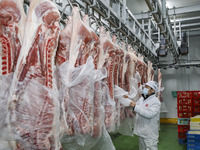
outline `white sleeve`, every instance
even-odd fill
[[[138,101],[135,103],[140,105],[141,101],[145,100],[144,99],[143,97],[140,97]]]
[[[155,103],[154,103],[150,106],[148,108],[144,108],[136,104],[136,107],[135,105],[134,111],[140,115],[141,116],[145,118],[150,119],[157,115],[160,111],[160,107],[161,105],[159,101]]]

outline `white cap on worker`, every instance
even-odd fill
[[[145,84],[146,85],[147,85],[153,89],[154,89],[155,93],[159,92],[158,91],[158,83],[154,81],[150,81]]]

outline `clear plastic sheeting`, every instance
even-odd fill
[[[114,95],[116,99],[118,99],[121,104],[122,104],[121,107],[125,107],[129,106],[129,105],[131,101],[130,99],[122,97],[125,95],[128,95],[128,92],[124,91],[123,89],[116,85],[115,84],[114,91]]]
[[[132,101],[130,99],[126,98],[122,98],[121,97],[120,102],[124,107],[128,107]]]
[[[0,149],[7,149],[5,150],[14,149],[52,149],[50,148],[58,149],[60,148],[59,137],[59,110],[58,91],[49,89],[34,80],[30,80],[30,81],[23,90],[19,97],[19,101],[12,100],[8,105],[9,90],[13,75],[10,74],[5,76],[1,76],[0,91],[0,107],[1,111],[0,116]]]
[[[162,87],[158,89],[158,92],[163,92],[164,91],[164,87]]]
[[[123,119],[120,118],[120,116],[121,115],[116,115],[119,116],[119,118],[116,119],[120,121],[119,127],[118,125],[117,129],[117,133],[118,132],[124,135],[133,136],[133,128],[134,124],[133,122],[134,118],[133,120],[134,114],[132,112],[132,108],[127,106],[131,105],[130,104],[130,103],[132,100],[128,98],[125,98],[122,96],[127,95],[128,95],[128,92],[127,92],[118,86],[115,86],[114,91],[115,95],[114,93],[115,99],[119,99],[117,100],[119,101],[121,105],[118,106],[120,106],[119,110],[121,111],[118,112],[119,114],[123,112],[119,112],[122,111],[124,111],[126,117]],[[132,95],[133,97],[131,98],[133,98],[137,95]],[[123,108],[125,107],[125,109],[121,109]]]
[[[134,119],[132,118],[126,117],[128,118],[126,118],[122,121],[118,132],[123,135],[132,136],[134,136],[133,127],[134,129]]]
[[[164,90],[164,87],[162,87],[158,89],[158,98],[160,96],[162,100],[161,102],[161,106],[160,111],[161,113],[165,113],[169,111],[168,110],[166,106],[164,101],[163,100],[163,94],[162,94]]]
[[[110,136],[107,131],[105,127],[104,127],[102,131],[102,135],[98,142],[91,150],[115,150],[115,148],[110,137]]]
[[[117,115],[117,111],[116,109],[117,105],[115,101],[111,98],[109,93],[109,89],[106,83],[102,82],[101,81],[102,87],[102,91],[103,95],[102,99],[103,99],[102,103],[105,109],[105,125],[108,132],[114,132],[116,128],[115,123],[115,119]]]
[[[88,150],[95,146],[96,144],[102,136],[102,131],[104,124],[104,119],[106,114],[105,112],[106,106],[110,106],[115,105],[111,103],[107,93],[105,95],[103,88],[105,85],[101,80],[107,76],[107,71],[103,68],[95,71],[93,60],[90,56],[87,61],[84,65],[74,68],[68,67],[68,62],[63,63],[61,66],[60,71],[62,86],[63,98],[62,102],[64,103],[63,112],[65,112],[64,118],[66,123],[66,129],[63,134],[61,141],[64,149],[67,148],[67,150],[77,150],[81,149],[84,150]],[[107,96],[106,98],[103,96]]]
[[[12,117],[11,124],[12,132],[15,137],[17,147],[21,149],[60,149],[59,136],[59,118],[60,114],[59,109],[60,108],[58,98],[58,91],[50,89],[42,85],[36,81],[32,79],[25,88],[24,93],[20,98],[20,101],[16,105],[14,112],[16,116],[14,118],[11,112],[11,119]]]
[[[14,141],[14,138],[11,138],[9,129],[8,128],[7,110],[7,105],[8,99],[7,99],[9,95],[9,90],[13,75],[13,73],[6,75],[4,75],[0,76],[0,111],[1,109],[0,118],[0,149],[11,150],[11,145],[9,145],[11,141]]]
[[[136,71],[135,76],[135,78],[138,82],[138,84],[141,83],[141,77],[138,71]]]
[[[124,95],[128,95],[128,92],[127,92],[121,88],[119,86],[115,85],[114,90],[114,94],[115,98],[120,99],[121,97],[122,99]]]
[[[163,113],[169,112],[164,102],[165,101],[161,102],[161,105],[160,112]]]
[[[136,88],[137,86],[136,90],[137,88],[137,94],[134,101],[138,101],[138,100],[140,97],[142,93],[142,85],[140,85],[141,83],[141,77],[138,71],[136,71],[135,78],[135,84],[137,84]]]
[[[102,131],[101,135],[98,139],[91,137],[88,135],[74,136],[70,136],[66,135],[61,139],[62,145],[63,150],[115,150],[115,148],[110,137],[110,136],[107,131],[105,126],[104,126],[101,131]],[[86,139],[85,143],[82,143],[82,138]],[[77,139],[78,137],[78,141],[77,143]],[[81,143],[78,143],[79,142]]]

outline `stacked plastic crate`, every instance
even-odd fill
[[[188,131],[187,136],[187,150],[200,150],[200,131]]]
[[[177,94],[177,106],[178,122],[178,133],[179,143],[182,144],[186,144],[187,140],[187,132],[190,128],[189,123],[190,117],[194,116],[193,115],[192,102],[192,97],[193,95],[191,91],[178,91]]]
[[[193,113],[194,117],[191,118],[190,125],[190,131],[188,131],[187,136],[187,150],[200,150],[200,123],[199,106],[199,102],[200,91],[194,91],[193,94]]]
[[[200,115],[200,91],[193,91],[193,116]]]

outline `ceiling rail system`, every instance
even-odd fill
[[[178,49],[178,44],[172,28],[172,25],[169,18],[168,12],[166,8],[166,1],[164,0],[158,1],[160,0],[145,0],[151,12],[151,14],[156,22],[160,30],[160,34],[165,38],[166,45],[171,52],[173,56],[174,60],[173,59],[172,65],[178,63],[179,54]],[[162,64],[158,63],[157,66],[159,66]],[[165,64],[168,65],[170,64]]]

